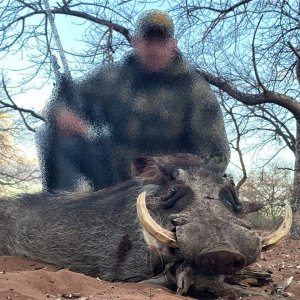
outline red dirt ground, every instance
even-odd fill
[[[166,300],[193,299],[177,295],[172,292],[160,287],[154,285],[113,283],[103,281],[63,269],[58,271],[56,267],[47,264],[33,261],[25,258],[13,257],[0,257],[0,300],[63,300],[67,299],[86,300],[137,300]],[[300,241],[286,240],[278,247],[263,253],[261,259],[252,265],[256,269],[260,269],[271,273],[273,281],[269,285],[258,288],[252,288],[253,290],[267,292],[269,295],[275,284],[279,284],[293,275],[293,280],[289,287],[285,290],[288,294],[286,299],[300,299]],[[245,297],[243,300],[262,300],[266,297]],[[234,300],[241,299],[238,297],[228,296],[219,299]],[[266,299],[272,299],[270,296]],[[197,298],[202,300],[205,298]]]

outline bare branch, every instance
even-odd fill
[[[238,7],[248,3],[252,1],[253,0],[244,0],[240,2],[239,2],[232,6],[231,6],[227,9],[223,10],[219,9],[209,6],[193,6],[192,8],[188,9],[188,13],[190,13],[196,10],[209,10],[220,13],[220,15],[222,14],[226,14],[233,11]]]
[[[0,100],[0,103],[5,107],[13,109],[19,112],[20,115],[27,129],[28,129],[31,131],[35,132],[35,130],[29,126],[23,114],[24,113],[28,113],[32,116],[40,120],[45,121],[45,119],[31,110],[18,107],[14,102],[10,96],[6,87],[6,85],[4,81],[4,77],[2,75],[2,85],[6,95],[12,104],[12,105]]]
[[[289,47],[293,52],[300,61],[300,55],[297,50],[291,43],[292,42],[287,42],[287,43]]]
[[[131,45],[131,41],[132,37],[128,29],[122,26],[107,20],[98,18],[83,12],[76,11],[72,10],[68,10],[67,13],[60,8],[59,9],[55,9],[51,11],[54,14],[63,14],[67,15],[74,16],[88,20],[98,24],[106,26],[123,35],[127,40]]]
[[[256,26],[252,41],[252,58],[253,66],[255,74],[256,79],[259,85],[265,93],[266,91],[267,93],[267,89],[266,88],[261,81],[257,70],[257,66],[255,54],[255,40],[256,34],[263,17],[263,15],[262,15],[259,20],[257,26]]]
[[[258,94],[243,93],[235,88],[223,78],[217,77],[207,72],[202,71],[197,68],[196,71],[203,76],[206,81],[215,86],[219,88],[235,99],[245,104],[250,105],[256,105],[266,103],[272,103],[277,104],[289,110],[294,116],[298,120],[300,120],[300,103],[293,98],[289,96],[280,93],[269,91]]]

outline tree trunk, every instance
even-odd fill
[[[293,196],[291,206],[292,206],[293,216],[293,222],[291,230],[291,235],[292,239],[300,239],[300,213],[299,209],[300,201],[300,120],[296,119],[297,124],[296,125],[296,141],[295,158],[294,177]]]

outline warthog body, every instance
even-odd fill
[[[205,163],[195,155],[179,154],[157,158],[139,158],[134,162],[137,175],[134,179],[94,193],[66,193],[29,195],[14,199],[1,199],[0,204],[0,255],[10,255],[25,256],[112,281],[126,281],[137,282],[162,273],[166,265],[172,266],[186,264],[204,274],[232,274],[256,260],[261,248],[260,238],[251,229],[249,224],[234,215],[219,199],[220,192],[226,189],[222,176],[217,167],[211,163]],[[144,190],[147,194],[147,204],[153,218],[160,224],[174,233],[177,245],[175,248],[171,248],[143,232],[136,213],[136,199]]]

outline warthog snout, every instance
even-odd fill
[[[211,275],[215,275],[220,274],[229,275],[234,274],[244,268],[246,264],[246,257],[236,250],[226,246],[220,246],[204,253],[199,254],[195,259],[197,265],[201,272]]]

